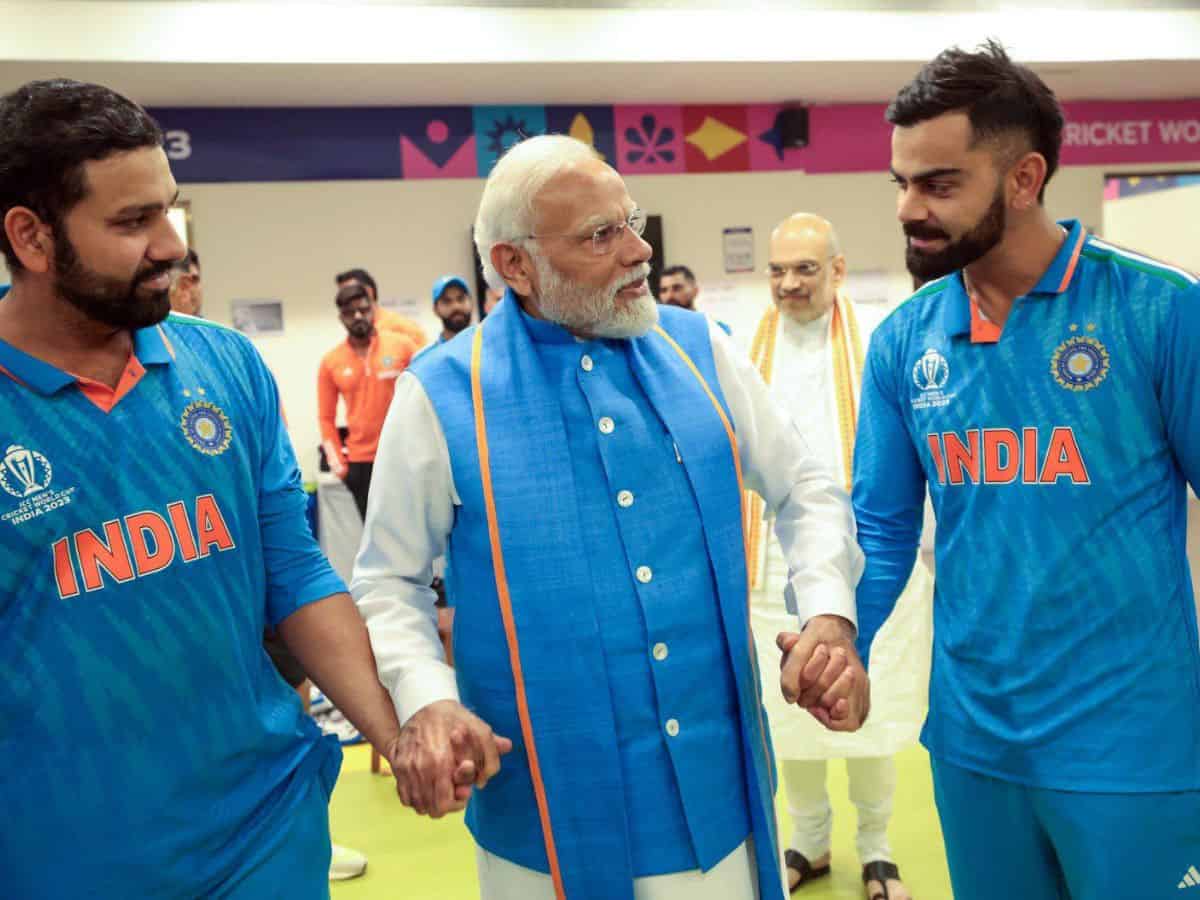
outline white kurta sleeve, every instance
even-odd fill
[[[438,634],[434,592],[431,588],[433,561],[445,552],[457,500],[444,433],[422,384],[412,373],[400,377],[382,431],[373,471],[363,537],[353,571],[351,591],[368,630],[381,682],[392,696],[401,724],[423,707],[440,699],[459,699],[454,671],[446,662]]]
[[[800,628],[815,615],[830,614],[842,616],[857,626],[855,588],[863,570],[864,558],[857,543],[854,519],[849,497],[836,483],[802,437],[789,415],[772,400],[768,388],[747,357],[738,352],[726,334],[710,320],[710,332],[717,378],[733,418],[745,484],[764,499],[766,517],[775,517],[775,530],[790,572],[785,594],[788,609],[798,615]]]

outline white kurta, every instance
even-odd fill
[[[758,560],[760,586],[752,595],[752,625],[765,680],[764,698],[776,754],[779,759],[821,759],[888,756],[917,739],[926,713],[932,637],[932,578],[924,563],[919,561],[894,611],[878,633],[871,650],[870,665],[872,708],[867,723],[856,733],[840,733],[827,730],[806,711],[785,703],[772,680],[779,669],[776,634],[791,629],[796,618],[787,612],[782,594],[789,570],[773,534],[769,534]],[[790,414],[815,455],[825,463],[838,484],[846,484],[835,390],[830,315],[803,326],[781,315],[770,382],[771,396]],[[876,321],[869,318],[873,310],[856,307],[864,348]]]

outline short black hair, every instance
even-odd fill
[[[172,263],[172,268],[182,272],[188,272],[193,264],[198,270],[201,268],[199,256],[194,250],[189,248],[185,257]]]
[[[667,276],[682,275],[689,283],[695,283],[696,279],[690,268],[685,265],[679,264],[664,268],[659,278]]]
[[[1043,200],[1045,186],[1058,168],[1064,123],[1062,110],[1054,93],[1032,69],[1013,62],[1003,47],[994,40],[988,40],[974,53],[955,47],[945,50],[923,67],[912,81],[900,90],[886,110],[886,120],[895,126],[908,127],[952,111],[966,111],[974,133],[974,142],[998,139],[1018,133],[1027,137],[1031,148],[1045,158],[1048,170],[1038,200]]]
[[[0,221],[13,207],[28,207],[58,234],[67,213],[86,196],[88,188],[84,173],[84,163],[104,159],[121,152],[162,145],[163,135],[157,123],[142,107],[105,86],[61,79],[31,81],[0,98]],[[4,230],[0,227],[0,249],[11,272],[24,269]]]
[[[370,295],[361,283],[354,283],[345,285],[339,289],[335,297],[335,303],[338,308],[342,309],[353,301],[360,299],[366,299],[370,302]]]
[[[335,276],[335,283],[340,285],[347,281],[356,281],[369,287],[374,295],[378,298],[378,290],[376,282],[366,270],[361,268],[353,268],[340,273]]]

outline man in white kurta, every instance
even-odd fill
[[[846,758],[851,799],[858,811],[857,845],[868,899],[909,900],[895,868],[886,836],[895,785],[894,752],[916,740],[925,713],[931,638],[931,579],[920,564],[904,597],[872,648],[872,716],[858,733],[835,734],[771,693],[765,697],[776,754],[779,758],[794,828],[787,858],[789,883],[795,887],[829,873],[832,812],[826,788],[826,760]],[[864,350],[879,312],[854,306],[841,290],[847,267],[832,226],[824,219],[800,212],[781,223],[771,237],[769,274],[773,303],[757,328],[751,358],[780,406],[791,415],[815,455],[838,482],[849,490],[858,392]],[[754,559],[752,624],[764,669],[774,648],[775,636],[792,617],[779,598],[789,567],[761,514],[761,504],[751,501],[747,515]]]
[[[786,652],[779,682],[771,678],[766,693],[782,689],[836,728],[857,728],[870,705],[852,638],[854,631],[853,589],[861,563],[846,498],[722,332],[694,312],[656,307],[646,288],[650,248],[640,237],[645,220],[618,175],[587,146],[564,136],[536,136],[510,150],[487,179],[474,235],[491,284],[507,284],[507,295],[483,323],[422,356],[397,384],[379,455],[353,591],[366,620],[382,681],[392,694],[401,719],[401,749],[395,767],[402,800],[420,813],[441,816],[470,798],[466,819],[478,846],[477,863],[484,900],[780,900],[784,895],[774,822],[772,769],[747,612],[747,561],[739,511],[743,485],[766,500],[795,576],[786,585],[797,611],[778,642]],[[456,587],[455,669],[447,667],[435,631],[430,563],[451,547]],[[780,672],[780,651],[770,654],[770,672]]]

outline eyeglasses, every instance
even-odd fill
[[[634,234],[640,236],[644,233],[647,223],[647,215],[643,210],[635,208],[624,222],[617,224],[606,224],[595,229],[590,236],[573,235],[569,233],[553,234],[531,234],[524,237],[536,239],[555,237],[578,237],[582,241],[590,240],[593,252],[597,255],[607,255],[613,251],[626,228],[630,229]]]
[[[823,262],[817,261],[804,261],[793,265],[769,264],[765,272],[771,279],[778,280],[784,278],[789,271],[803,278],[813,278],[823,270]]]

